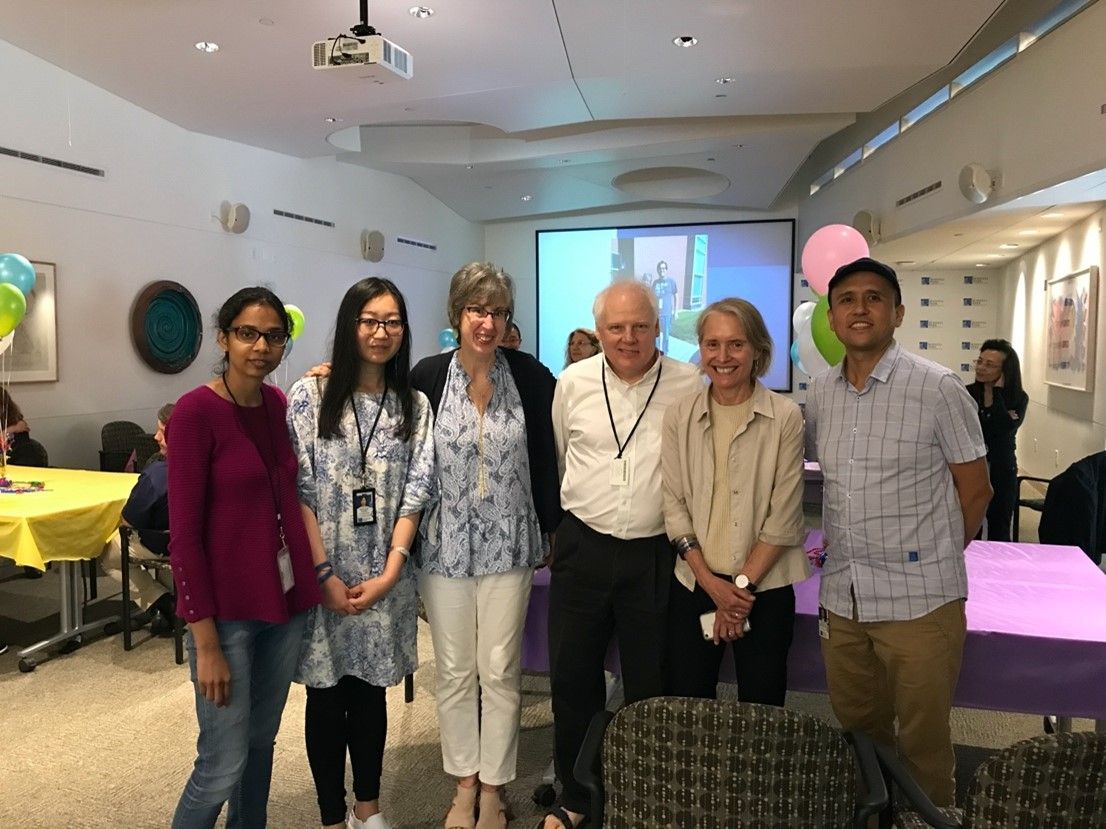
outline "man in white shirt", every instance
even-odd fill
[[[603,353],[568,366],[560,376],[553,402],[554,429],[562,481],[561,498],[566,515],[557,532],[551,575],[549,623],[551,669],[557,774],[564,787],[561,808],[552,809],[545,829],[578,826],[588,808],[588,793],[575,779],[572,768],[591,717],[605,706],[603,662],[612,633],[617,634],[626,702],[663,694],[663,656],[669,587],[674,567],[674,554],[664,529],[660,460],[662,421],[666,406],[702,388],[697,369],[658,353],[658,301],[650,286],[630,280],[614,283],[598,295],[593,310]]]

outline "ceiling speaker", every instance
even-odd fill
[[[877,244],[880,240],[880,218],[874,213],[867,210],[861,210],[856,213],[852,221],[852,227],[858,231],[869,244]]]
[[[364,259],[370,262],[377,263],[381,261],[384,255],[384,250],[385,238],[382,232],[375,230],[371,231],[363,229],[360,239],[361,254]]]
[[[245,232],[249,225],[250,219],[250,210],[244,203],[237,203],[223,202],[220,207],[220,223],[226,231],[238,234]]]
[[[986,202],[994,191],[996,184],[994,175],[980,164],[974,162],[965,165],[961,170],[959,176],[959,189],[964,197],[975,204],[981,204]]]

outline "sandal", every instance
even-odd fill
[[[476,825],[476,829],[506,829],[509,818],[505,801],[501,796],[501,789],[489,791],[481,790],[479,801],[479,818]]]
[[[579,823],[574,823],[566,810],[559,806],[553,806],[547,811],[536,829],[544,829],[547,818],[552,817],[556,818],[561,824],[564,829],[586,829],[587,823],[587,815],[582,816]]]
[[[479,783],[467,788],[458,783],[457,791],[443,822],[444,829],[475,829],[477,824],[476,817],[476,809],[477,795],[479,791]]]

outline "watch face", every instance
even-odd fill
[[[745,589],[749,586],[750,582],[747,576],[743,574],[740,574],[735,577],[734,582],[737,587],[741,589]]]

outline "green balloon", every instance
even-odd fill
[[[8,335],[20,324],[26,314],[26,298],[16,285],[9,283],[0,283],[0,337]]]
[[[292,325],[290,336],[292,340],[298,340],[304,329],[305,325],[305,316],[302,310],[295,305],[290,304],[286,304],[285,309],[291,319]]]
[[[822,295],[818,300],[811,319],[811,332],[813,341],[819,352],[831,366],[839,364],[844,356],[845,350],[843,345],[831,329],[828,319],[828,295]]]

